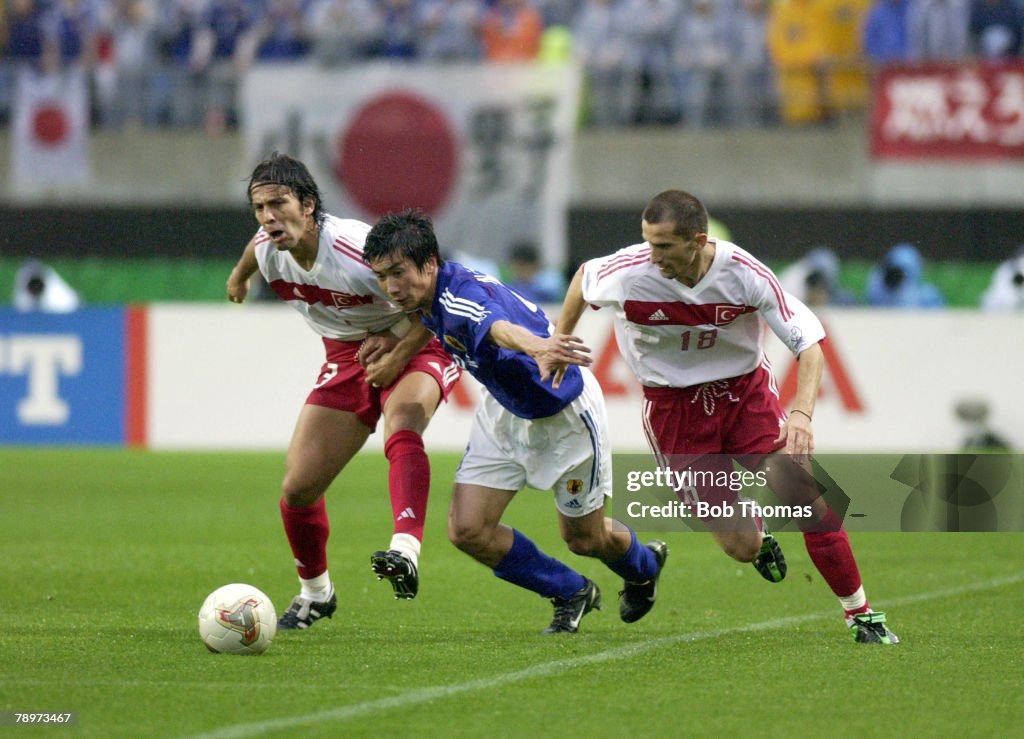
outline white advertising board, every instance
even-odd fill
[[[820,452],[950,452],[958,450],[966,431],[953,412],[956,402],[969,398],[985,400],[991,407],[990,425],[1018,446],[1024,443],[1024,398],[1019,377],[1024,361],[1024,316],[994,316],[973,311],[897,312],[858,309],[821,313],[829,335],[821,394],[815,413],[816,449]],[[324,355],[321,342],[292,310],[279,305],[157,305],[148,310],[148,447],[155,449],[284,449],[302,402],[314,383]],[[594,350],[594,369],[605,391],[615,451],[633,452],[647,449],[640,423],[641,391],[615,348],[609,311],[588,311],[577,331]],[[424,439],[428,449],[462,451],[467,440],[477,385],[465,374],[450,402],[439,409]],[[785,400],[796,364],[781,343],[771,334],[765,342]],[[380,433],[372,435],[368,448],[382,448]]]

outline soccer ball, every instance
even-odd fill
[[[248,584],[234,583],[219,587],[207,597],[198,612],[198,626],[200,637],[208,649],[213,652],[236,654],[260,654],[268,648],[276,632],[276,612],[271,600],[260,590]]]

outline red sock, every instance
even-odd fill
[[[422,542],[430,481],[430,470],[421,435],[411,430],[402,430],[391,435],[385,443],[385,455],[389,462],[388,485],[394,520],[394,534],[409,534]]]
[[[835,513],[829,510],[826,516],[811,530],[805,531],[803,535],[807,551],[812,561],[836,596],[845,597],[855,593],[861,586],[860,576],[847,535]]]
[[[294,507],[288,506],[282,498],[280,502],[280,509],[286,535],[296,562],[299,577],[303,579],[311,579],[327,571],[326,545],[329,534],[329,522],[327,517],[324,498],[322,497],[311,506]]]

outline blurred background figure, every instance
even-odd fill
[[[501,269],[499,263],[495,260],[482,256],[476,255],[461,249],[457,249],[449,254],[443,255],[444,259],[453,261],[482,274],[497,277],[501,275]]]
[[[826,72],[826,86],[829,109],[834,113],[843,114],[864,109],[868,96],[868,84],[867,69],[861,53],[861,31],[871,0],[818,0],[823,5],[827,24],[826,44],[828,60]]]
[[[968,31],[970,11],[970,0],[909,0],[907,12],[907,35],[910,60],[915,62],[930,61],[953,61],[965,58],[969,53],[969,36]]]
[[[70,313],[81,307],[81,301],[76,291],[62,279],[56,271],[45,263],[34,260],[28,260],[21,265],[16,273],[14,283],[14,307],[18,312]]]
[[[861,47],[866,60],[869,64],[876,65],[905,61],[910,55],[907,26],[907,0],[874,0],[867,13],[861,31]]]
[[[208,133],[218,133],[229,125],[237,125],[237,97],[238,85],[249,68],[271,25],[267,17],[261,17],[251,5],[240,0],[213,0],[205,8],[192,41],[190,62],[193,74],[194,90],[199,96],[196,102],[198,109],[195,113]]]
[[[541,12],[545,26],[569,26],[586,0],[535,0],[534,4]]]
[[[583,67],[586,76],[584,101],[588,124],[597,127],[622,126],[631,122],[633,101],[632,87],[633,81],[626,68],[627,43],[618,30],[616,12],[611,0],[586,0],[572,25],[573,52]]]
[[[536,58],[540,47],[540,42],[543,31],[543,19],[539,10],[528,0],[496,0],[484,14],[481,21],[480,32],[484,58],[489,61],[502,62],[528,61]]]
[[[972,50],[978,58],[989,61],[1011,60],[1020,56],[1022,48],[1022,31],[1024,31],[1024,11],[1016,0],[972,0],[970,13],[969,30]]]
[[[16,67],[25,66],[40,68],[42,63],[44,40],[43,20],[45,15],[45,9],[35,0],[11,0],[5,5],[6,13],[4,25],[4,58],[13,63]]]
[[[560,302],[565,297],[566,283],[564,276],[558,271],[552,268],[542,268],[537,247],[530,242],[520,242],[510,249],[507,266],[508,278],[507,285],[525,298],[533,302],[540,303]]]
[[[372,0],[314,0],[307,10],[309,21],[313,59],[326,66],[345,65],[367,57],[376,40],[382,34],[383,20]]]
[[[980,305],[984,310],[993,311],[1024,311],[1024,243],[1017,250],[1013,257],[1001,263],[994,272],[989,286],[982,295]]]
[[[767,31],[768,5],[766,0],[742,0],[731,25],[732,35],[730,52],[728,106],[731,111],[730,118],[739,126],[762,125],[775,122],[777,118],[776,84],[774,70],[767,46]]]
[[[618,34],[626,44],[624,91],[630,96],[626,104],[630,112],[630,123],[656,123],[671,117],[677,105],[677,98],[672,81],[672,61],[671,54],[672,38],[678,14],[681,10],[674,0],[617,0],[613,4]]]
[[[422,0],[419,9],[420,35],[420,55],[422,59],[433,61],[478,61],[481,56],[481,46],[477,31],[482,13],[482,7],[474,0]]]
[[[151,0],[118,0],[113,4],[110,22],[109,37],[112,48],[112,93],[97,100],[103,122],[111,127],[149,125],[156,125],[159,121],[158,103],[150,92],[150,80],[156,72],[158,61],[156,31],[156,10]]]
[[[44,34],[44,65],[53,70],[60,68],[77,67],[84,69],[91,69],[96,65],[99,37],[98,33],[104,6],[99,0],[58,0],[60,1],[41,5],[48,9],[41,21]]]
[[[385,0],[377,5],[381,14],[381,35],[376,46],[372,50],[372,55],[379,58],[410,61],[418,58],[420,40],[417,8],[411,0]]]
[[[182,127],[199,125],[201,118],[202,97],[200,93],[206,86],[205,66],[210,60],[213,51],[206,23],[205,6],[198,0],[168,0],[157,5],[159,11],[155,27],[156,42],[161,63],[159,72],[151,80],[151,92],[160,122]]]
[[[935,285],[925,282],[923,278],[923,261],[917,249],[909,243],[899,243],[892,248],[881,263],[873,267],[867,278],[867,304],[878,307],[932,308],[944,307],[945,303],[943,296]]]
[[[847,306],[856,304],[856,299],[853,294],[839,286],[840,261],[835,252],[823,245],[811,250],[801,259],[779,273],[779,279],[783,289],[795,296],[810,307],[833,305]]]
[[[988,420],[990,413],[990,407],[987,401],[976,398],[966,398],[957,402],[954,408],[954,412],[957,418],[965,427],[965,436],[961,446],[962,451],[1000,451],[1007,452],[1013,450],[1009,441],[994,431],[989,427]]]
[[[711,122],[731,123],[728,109],[721,105],[729,99],[725,96],[727,71],[732,67],[731,29],[735,22],[735,11],[711,0],[694,0],[688,11],[679,14],[673,40],[672,53],[675,82],[683,121],[689,128],[703,128]]]
[[[307,55],[311,48],[313,36],[308,23],[308,4],[302,0],[271,0],[265,5],[263,16],[258,16],[256,59],[261,62],[285,62],[298,61]]]
[[[804,124],[820,122],[830,119],[828,80],[827,74],[830,61],[828,46],[830,27],[825,7],[814,0],[779,0],[771,5],[767,27],[769,51],[775,68],[781,117],[786,124]]]
[[[0,3],[3,15],[0,19],[0,125],[6,125],[11,117],[12,101],[15,95],[17,73],[23,68],[41,69],[43,50],[43,36],[42,23],[43,11],[34,0],[10,0],[6,3]]]

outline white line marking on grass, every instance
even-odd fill
[[[246,737],[325,722],[340,722],[363,716],[390,711],[461,694],[486,690],[516,682],[566,672],[583,666],[627,658],[665,646],[706,640],[728,635],[772,630],[820,619],[836,617],[836,609],[788,617],[728,628],[691,632],[639,642],[587,655],[547,662],[516,671],[454,684],[434,686],[410,691],[390,697],[343,706],[310,714],[233,725],[194,736],[193,739],[229,739],[235,737]],[[947,589],[897,597],[885,601],[886,606],[898,606],[998,588],[1024,581],[1024,572],[1014,575]]]

